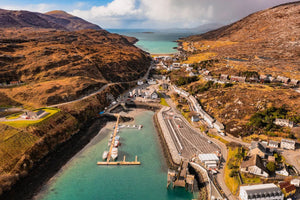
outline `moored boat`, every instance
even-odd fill
[[[113,147],[111,153],[111,157],[114,161],[118,156],[118,148],[114,147],[114,149]]]
[[[107,159],[108,153],[108,151],[104,151],[102,157],[103,160]]]
[[[116,140],[114,143],[114,147],[118,147],[120,143],[120,142]]]

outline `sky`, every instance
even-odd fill
[[[84,0],[22,0],[0,0],[0,8],[14,10],[26,10],[44,13],[53,10],[63,10],[96,24],[103,28],[151,28],[155,29],[176,28],[193,28],[201,25],[213,23],[224,24],[228,24],[236,21],[254,12],[287,2],[291,2],[294,0]]]

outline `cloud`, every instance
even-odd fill
[[[27,10],[39,12],[45,12],[56,9],[60,9],[68,11],[72,14],[97,24],[105,28],[161,28],[184,27],[189,28],[208,23],[221,23],[225,24],[233,22],[242,18],[254,12],[283,3],[291,1],[289,0],[110,0],[111,2],[104,5],[96,6],[91,6],[92,1],[86,0],[88,1],[75,1],[71,3],[63,2],[60,4],[39,4],[3,6],[0,7],[7,9]]]

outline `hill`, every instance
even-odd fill
[[[197,97],[205,110],[212,116],[222,122],[225,126],[226,132],[236,136],[248,136],[252,138],[254,134],[268,135],[270,137],[281,137],[300,138],[300,134],[299,129],[292,129],[280,127],[275,127],[272,122],[273,118],[284,118],[294,121],[296,124],[300,122],[300,95],[295,88],[290,88],[291,85],[287,85],[276,82],[270,83],[237,83],[233,82],[225,84],[213,80],[219,80],[221,74],[232,76],[242,76],[247,77],[247,80],[267,74],[271,75],[275,78],[278,76],[285,76],[291,79],[300,79],[300,2],[292,2],[294,3],[283,4],[278,6],[254,13],[234,23],[206,33],[185,38],[180,41],[182,46],[183,52],[186,57],[185,62],[193,64],[195,70],[196,68],[202,76],[199,76],[199,81],[190,84],[184,85],[184,88]],[[268,116],[268,123],[264,121],[262,113],[268,113],[270,109],[285,109],[287,113],[281,116],[280,115]],[[210,76],[208,77],[201,72],[207,72],[208,69]],[[258,125],[253,122],[265,122]],[[225,81],[229,82],[228,77]]]
[[[272,8],[254,13],[234,23],[206,33],[189,37],[182,41],[184,50],[192,52],[195,54],[200,53],[206,53],[206,57],[202,55],[202,59],[211,58],[218,59],[221,63],[217,68],[212,69],[219,73],[237,73],[241,70],[253,70],[264,73],[275,75],[283,74],[292,78],[296,78],[300,79],[300,25],[299,21],[300,15],[300,2],[295,2],[277,6]],[[200,55],[197,61],[197,55],[193,55],[189,62],[199,61]],[[225,68],[225,64],[230,64],[232,68]],[[226,62],[229,57],[229,63]]]
[[[0,9],[0,27],[3,28],[25,28],[23,27],[39,28],[54,29],[59,30],[72,31],[86,29],[92,29],[99,30],[102,29],[98,26],[82,19],[71,15],[63,11],[55,11],[49,12],[45,14],[33,12],[26,11],[20,10],[22,11],[15,11]]]

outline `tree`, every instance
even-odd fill
[[[271,172],[275,172],[276,167],[274,162],[268,162],[266,166],[267,169]]]

